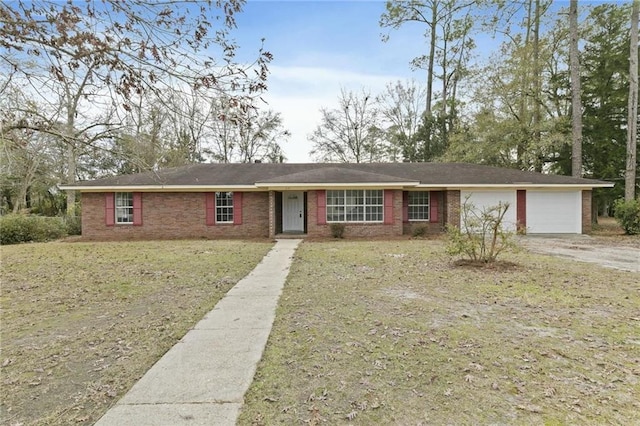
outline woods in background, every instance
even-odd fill
[[[426,71],[425,84],[414,81],[392,83],[368,105],[369,114],[377,117],[374,127],[382,142],[366,144],[367,155],[350,156],[348,161],[436,161],[467,162],[608,180],[616,183],[614,190],[596,191],[600,212],[607,214],[614,200],[623,196],[629,149],[637,145],[637,108],[635,115],[630,111],[637,101],[631,101],[630,69],[637,69],[637,42],[630,46],[631,4],[606,3],[576,11],[574,66],[577,74],[572,86],[570,60],[571,46],[569,9],[551,13],[549,0],[528,0],[507,3],[478,1],[414,0],[410,1],[390,1],[380,23],[382,27],[397,28],[403,25],[420,25],[424,26],[430,54],[413,60],[413,65]],[[481,32],[501,33],[504,40],[485,62],[473,62],[474,38]],[[318,138],[329,125],[325,118],[311,138],[317,159],[344,161],[337,151],[350,144],[328,144],[326,139]],[[335,114],[338,120],[348,117],[344,91],[339,100],[341,115]],[[351,103],[358,103],[358,95],[348,93]],[[635,167],[630,180],[637,182]],[[572,87],[577,87],[579,91],[573,98]],[[572,151],[581,157],[574,162]],[[636,137],[629,143],[630,133]]]
[[[267,89],[268,66],[273,56],[257,44],[254,60],[241,61],[235,56],[239,47],[230,35],[244,0],[218,0],[214,3],[121,1],[63,3],[51,0],[38,0],[30,3],[0,3],[0,208],[2,213],[23,211],[52,215],[67,211],[74,215],[75,194],[57,192],[56,185],[105,176],[153,170],[198,162],[286,162],[282,144],[290,137],[278,112],[268,109],[261,98]],[[601,213],[606,213],[625,188],[637,186],[637,54],[637,16],[638,2],[589,5],[573,0],[566,9],[554,8],[550,0],[523,0],[508,2],[493,0],[391,0],[380,19],[384,42],[403,26],[412,25],[424,29],[425,54],[406,60],[426,77],[420,81],[390,81],[380,94],[366,88],[341,90],[336,105],[323,107],[317,129],[309,136],[316,161],[372,162],[383,161],[446,161],[467,162],[615,181],[615,189],[594,193]],[[476,41],[491,34],[501,41],[497,50],[490,53]]]

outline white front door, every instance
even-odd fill
[[[304,232],[304,193],[301,191],[288,191],[283,193],[282,202],[283,228],[283,232]]]

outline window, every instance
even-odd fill
[[[216,223],[234,223],[233,200],[233,192],[215,192],[215,211]]]
[[[429,220],[429,192],[425,191],[409,191],[408,194],[408,217],[410,221],[424,221]]]
[[[115,219],[116,223],[121,224],[132,224],[134,220],[134,216],[133,213],[134,209],[133,200],[133,193],[127,192],[121,192],[119,193],[115,193]]]
[[[327,200],[326,204],[327,222],[379,222],[383,221],[383,190],[328,190],[326,193]]]

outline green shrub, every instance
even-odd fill
[[[623,229],[626,234],[631,235],[636,235],[640,234],[640,202],[638,199],[627,201],[623,199],[617,199],[614,204],[614,217]]]
[[[426,226],[417,226],[412,229],[412,237],[416,238],[421,237],[425,237],[423,236],[427,235],[427,230],[428,230]]]
[[[9,214],[0,218],[0,244],[15,244],[27,242],[42,242],[60,238],[67,235],[67,228],[63,220],[58,217],[49,217],[31,216],[16,214]]]
[[[337,238],[341,239],[344,237],[345,225],[342,223],[334,223],[330,225],[331,233],[331,235],[335,238]]]
[[[64,221],[67,235],[81,235],[81,216],[65,216]]]

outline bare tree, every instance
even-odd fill
[[[47,116],[42,114],[30,120],[3,124],[5,131],[15,128],[26,128],[51,134],[61,139],[67,146],[67,167],[66,184],[77,180],[77,160],[80,149],[113,134],[119,123],[110,121],[115,108],[130,111],[137,96],[146,91],[163,92],[179,83],[197,90],[232,96],[252,94],[256,95],[266,88],[267,67],[272,55],[260,49],[254,64],[240,65],[235,60],[237,45],[229,38],[229,31],[235,27],[234,15],[241,10],[244,0],[220,0],[197,3],[186,1],[159,2],[106,0],[97,7],[94,1],[62,2],[51,0],[35,0],[31,2],[0,3],[0,66],[5,74],[28,84],[32,95],[48,99],[53,96],[58,106]],[[72,214],[75,203],[75,192],[68,191],[68,209]],[[108,107],[109,113],[96,112],[101,101]],[[214,22],[221,24],[217,29],[212,26]]]
[[[382,94],[378,96],[377,101],[380,105],[380,111],[386,122],[386,137],[389,142],[389,156],[391,161],[402,161],[406,159],[414,158],[417,145],[416,137],[420,127],[422,116],[425,110],[425,88],[412,80],[404,83],[400,81],[387,84]]]
[[[577,177],[582,177],[582,110],[581,91],[580,68],[578,44],[579,40],[578,33],[578,0],[571,0],[569,10],[570,40],[570,74],[572,98],[572,176]]]
[[[639,18],[640,0],[633,0],[631,16],[630,43],[630,54],[629,61],[630,65],[629,80],[628,113],[627,136],[627,149],[625,179],[625,200],[630,201],[635,198],[636,178],[637,144],[638,122],[638,32]]]
[[[380,113],[373,98],[368,91],[364,90],[359,94],[342,89],[339,98],[339,107],[335,109],[321,108],[322,122],[308,138],[314,145],[310,154],[320,161],[336,162],[357,162],[355,163],[380,161],[384,158],[385,150],[383,144]]]
[[[255,109],[249,109],[243,118],[238,124],[238,136],[239,162],[248,163],[257,161],[283,162],[284,158],[280,144],[286,141],[290,136],[290,132],[283,127],[282,118],[280,113],[276,113],[272,110],[262,111]]]
[[[416,23],[426,26],[425,37],[429,42],[428,52],[413,59],[411,63],[413,67],[426,69],[427,73],[426,83],[425,122],[426,127],[423,132],[426,138],[426,144],[429,145],[433,130],[433,122],[434,82],[439,79],[442,83],[442,90],[440,94],[442,119],[445,120],[447,109],[451,104],[447,98],[451,95],[455,104],[456,89],[466,64],[469,59],[469,51],[473,46],[473,42],[470,37],[473,19],[469,15],[472,6],[476,6],[481,2],[477,0],[467,0],[463,1],[455,0],[389,0],[386,4],[386,10],[382,15],[379,22],[380,27],[398,29],[408,23]],[[384,34],[383,41],[387,40],[390,36]]]

